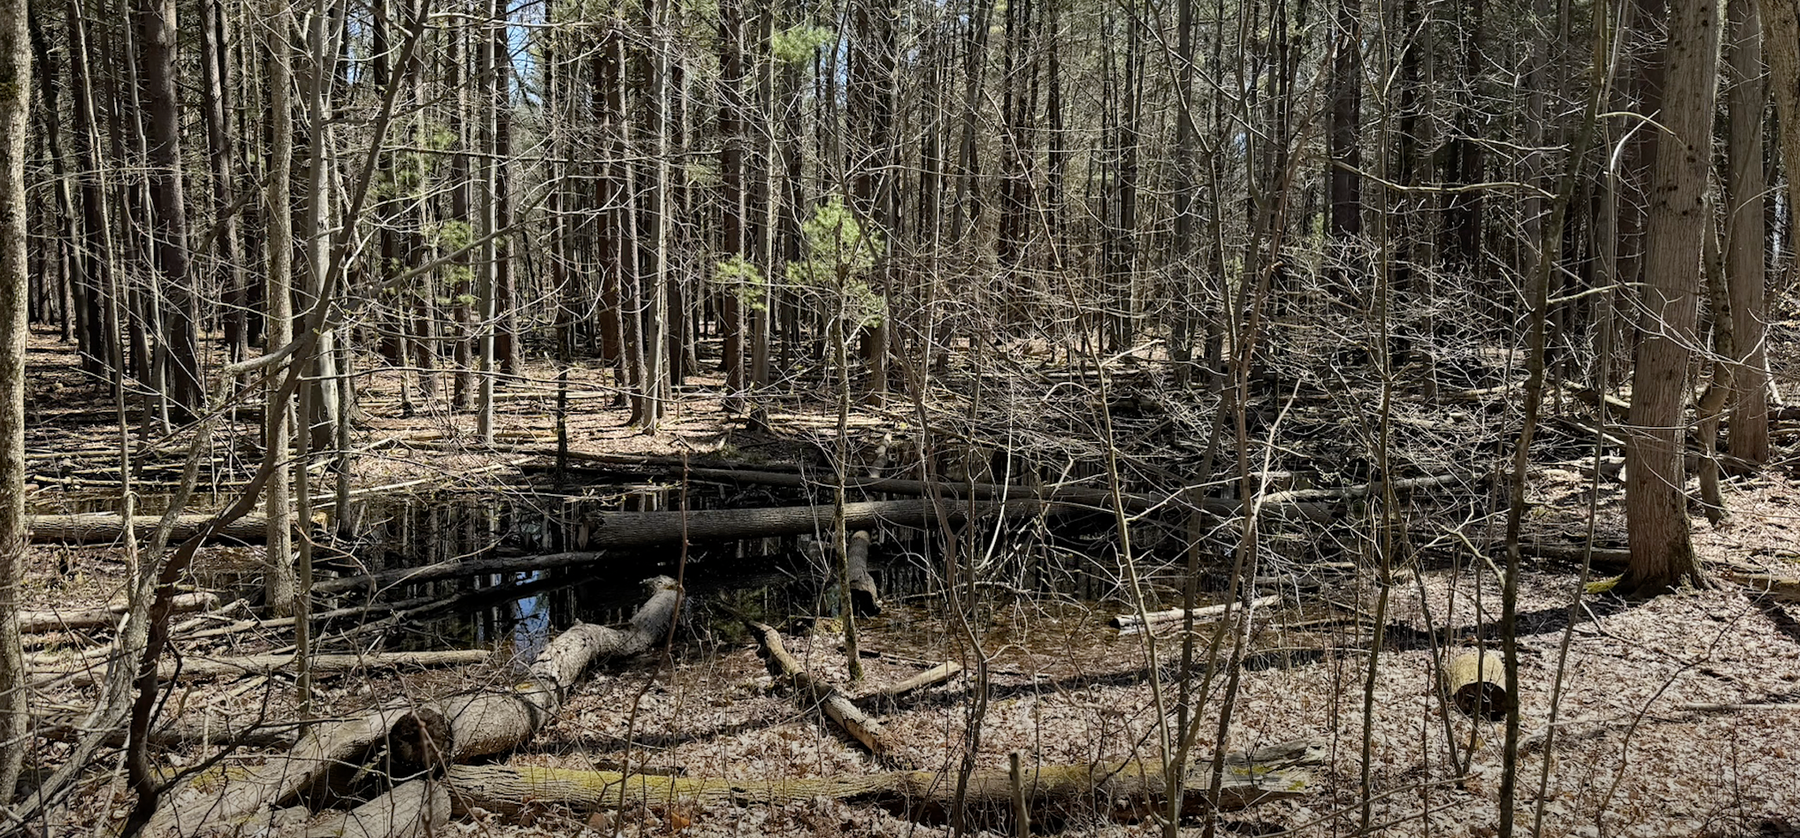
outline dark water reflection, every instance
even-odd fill
[[[615,625],[625,622],[645,597],[640,581],[656,575],[682,576],[690,604],[684,610],[685,636],[731,639],[742,635],[736,613],[778,624],[838,612],[824,538],[797,536],[722,543],[621,549],[605,562],[592,566],[483,576],[399,586],[380,595],[388,599],[442,598],[460,603],[446,615],[406,624],[388,638],[390,646],[403,648],[508,647],[518,659],[530,660],[551,635],[579,621]],[[693,483],[684,499],[677,487],[638,483],[530,493],[445,492],[369,500],[356,511],[360,542],[322,565],[329,572],[353,574],[450,561],[586,550],[583,517],[593,512],[763,507],[829,502],[829,492]],[[977,578],[990,595],[1040,594],[1073,603],[1094,603],[1119,597],[1119,575],[1108,532],[1087,526],[1087,532],[1048,531],[1024,521],[996,532],[991,523],[962,545],[959,555],[976,555]],[[892,616],[909,620],[934,607],[943,588],[942,532],[890,526],[877,533],[869,566],[884,599],[892,605],[911,604]],[[1145,559],[1160,602],[1176,602],[1178,556]],[[347,594],[334,604],[340,607],[368,602],[368,594]]]

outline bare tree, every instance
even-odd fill
[[[1660,592],[1682,581],[1701,581],[1692,546],[1684,486],[1685,423],[1682,418],[1687,368],[1696,325],[1703,229],[1707,226],[1704,197],[1711,156],[1711,132],[1716,94],[1719,0],[1675,0],[1671,5],[1661,122],[1669,131],[1659,140],[1650,184],[1643,285],[1644,334],[1637,348],[1627,456],[1627,515],[1632,561],[1621,587],[1627,591]]]
[[[29,97],[33,82],[26,1],[8,0],[0,5],[0,803],[12,801],[28,742],[27,674],[22,659],[18,619],[20,583],[29,534],[25,505],[25,373],[29,272],[24,165],[28,147]]]

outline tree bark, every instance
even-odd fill
[[[266,10],[273,35],[265,46],[265,71],[268,80],[271,141],[264,206],[266,225],[266,346],[273,350],[290,344],[294,339],[293,280],[294,237],[291,186],[293,148],[291,46],[292,29],[291,6],[286,0],[269,0]],[[276,398],[282,389],[279,376],[272,376],[266,390],[263,440],[266,452],[274,452],[279,462],[268,478],[263,525],[267,544],[263,559],[265,601],[276,616],[292,615],[297,581],[293,558],[293,502],[289,466],[281,463],[289,457],[294,427],[291,398]]]
[[[162,326],[167,393],[175,402],[190,411],[199,407],[204,397],[200,376],[194,318],[197,298],[189,275],[188,226],[181,166],[180,107],[176,70],[176,0],[138,0],[136,11],[143,105],[147,111],[151,202],[154,216],[155,260],[169,300]]]
[[[25,437],[24,406],[29,266],[24,165],[28,147],[29,97],[33,85],[28,25],[28,4],[22,0],[0,0],[0,804],[11,803],[25,754],[29,749],[27,691],[19,634],[19,593],[29,533],[25,508]]]
[[[1658,593],[1684,581],[1701,582],[1691,542],[1682,457],[1686,423],[1682,419],[1686,375],[1696,322],[1702,245],[1704,195],[1711,156],[1711,131],[1716,94],[1717,0],[1679,0],[1673,3],[1666,57],[1663,124],[1669,131],[1659,139],[1651,183],[1644,279],[1645,330],[1637,351],[1629,422],[1633,429],[1627,449],[1627,518],[1633,562],[1620,587],[1627,592]]]
[[[1735,369],[1727,453],[1741,462],[1761,466],[1770,456],[1767,391],[1768,361],[1764,340],[1766,312],[1765,295],[1767,234],[1763,134],[1767,94],[1762,59],[1760,15],[1754,0],[1730,0],[1730,64],[1732,75],[1728,98],[1729,142],[1727,154],[1727,232],[1726,271],[1729,294]]]
[[[1769,72],[1769,92],[1774,100],[1779,126],[1778,138],[1782,167],[1786,174],[1790,220],[1800,205],[1800,148],[1800,11],[1791,0],[1760,0],[1764,58]],[[1788,224],[1790,253],[1800,249],[1800,224]],[[1790,287],[1800,280],[1800,258],[1789,256]]]
[[[849,594],[855,616],[878,616],[883,610],[877,586],[867,567],[869,553],[871,546],[871,536],[867,530],[859,530],[851,535],[847,552]]]

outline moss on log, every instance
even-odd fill
[[[956,788],[955,772],[897,771],[858,776],[781,779],[696,778],[563,769],[537,766],[457,765],[446,774],[459,812],[474,807],[505,813],[517,812],[525,802],[558,803],[581,809],[649,804],[726,803],[745,805],[802,802],[822,797],[878,805],[912,819],[940,823],[948,819]],[[1078,813],[1097,812],[1125,821],[1149,817],[1165,799],[1167,784],[1155,763],[1130,762],[1095,765],[1041,765],[1023,769],[1024,791],[1034,821],[1057,821]],[[1319,762],[1324,747],[1308,741],[1227,756],[1218,810],[1232,810],[1307,793],[1312,777],[1302,766]],[[1014,794],[1008,768],[980,769],[969,776],[966,809],[976,822],[997,824],[1010,816]],[[1203,770],[1190,772],[1181,784],[1184,811],[1205,811],[1210,760],[1194,760]]]

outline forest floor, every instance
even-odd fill
[[[1579,565],[1539,560],[1519,578],[1520,700],[1519,823],[1531,825],[1541,803],[1544,835],[1800,835],[1800,623],[1787,606],[1728,582],[1639,602],[1580,592]],[[1376,586],[1345,575],[1254,617],[1223,743],[1231,751],[1309,737],[1329,746],[1308,795],[1222,815],[1222,833],[1338,835],[1370,830],[1402,836],[1494,836],[1498,827],[1504,726],[1471,720],[1443,703],[1437,681],[1442,648],[1494,642],[1501,603],[1495,572],[1464,554],[1461,561],[1427,556],[1395,569],[1383,641],[1371,670],[1372,616],[1379,607]],[[1179,639],[1171,631],[1123,636],[1104,621],[1130,609],[1120,594],[1098,601],[995,592],[974,608],[971,628],[988,660],[990,700],[975,720],[966,676],[910,697],[882,718],[903,759],[921,768],[955,770],[979,722],[978,766],[1002,768],[1015,750],[1030,764],[1154,758],[1161,742],[1150,672],[1163,674],[1163,702],[1173,702]],[[628,761],[693,776],[765,779],[873,773],[882,767],[850,741],[776,691],[751,639],[710,629],[683,634],[668,666],[644,663],[599,672],[539,737],[506,759],[513,763],[589,768]],[[352,480],[359,488],[404,484],[502,487],[517,481],[521,459],[555,447],[553,374],[534,368],[528,381],[505,388],[493,450],[474,446],[472,415],[445,410],[442,395],[402,418],[394,375],[370,376],[364,385]],[[598,366],[573,372],[569,440],[577,450],[635,454],[715,453],[740,462],[807,461],[832,440],[835,419],[828,392],[777,408],[768,432],[754,432],[721,408],[716,380],[694,376],[658,435],[628,429]],[[781,805],[675,804],[613,815],[537,805],[511,816],[479,811],[451,821],[448,833],[486,836],[731,835],[810,836],[947,834],[875,808],[823,800]],[[31,343],[27,449],[34,462],[30,504],[37,513],[116,507],[116,427],[108,425],[107,388],[82,376],[66,348],[41,333]],[[926,601],[860,623],[866,684],[844,684],[845,653],[830,632],[791,634],[787,645],[810,669],[854,694],[910,676],[934,661],[975,659],[939,604]],[[1695,514],[1696,545],[1710,565],[1756,565],[1799,576],[1800,481],[1784,467],[1727,486],[1730,520],[1715,529]],[[449,670],[359,672],[321,679],[314,696],[320,714],[352,714],[391,699],[514,684],[521,665],[502,647],[488,663]],[[129,569],[121,547],[33,545],[26,607],[69,609],[120,599]],[[165,716],[220,724],[292,718],[291,679],[281,676],[183,684],[168,701]],[[1529,484],[1535,526],[1561,532],[1584,525],[1590,483],[1580,472],[1546,467]],[[109,761],[63,818],[68,833],[109,831],[132,801]],[[217,507],[254,460],[255,422],[227,425],[222,449],[246,460],[218,464],[193,506]],[[255,629],[183,646],[184,654],[247,654],[283,649],[291,636]],[[75,711],[94,694],[65,680],[41,683],[36,701],[46,715]],[[183,437],[151,433],[136,439],[150,478],[180,459]],[[1600,481],[1596,530],[1615,539],[1622,531],[1622,484]],[[1071,822],[1066,835],[1156,835],[1161,826],[1094,821]],[[41,663],[91,647],[86,637],[45,635]],[[253,566],[260,548],[207,548],[203,563]],[[1217,735],[1222,696],[1217,690],[1202,709],[1202,755]],[[898,414],[859,409],[853,423],[873,437]],[[161,755],[173,769],[196,764],[212,750],[188,747]],[[46,740],[33,763],[54,768],[65,746]],[[232,763],[252,765],[268,754],[246,749]],[[156,483],[139,488],[155,512]]]

